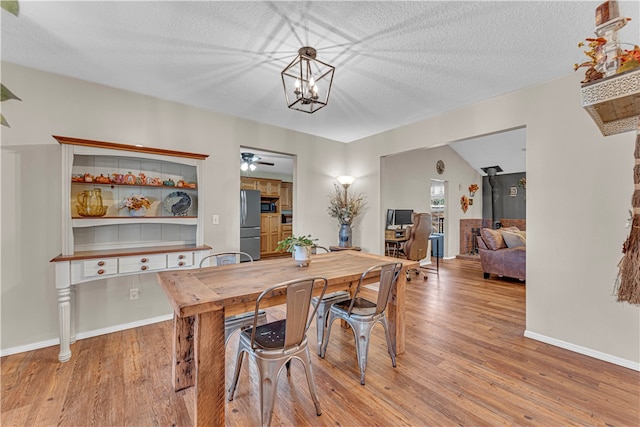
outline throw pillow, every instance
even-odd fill
[[[487,228],[483,228],[481,231],[481,235],[487,246],[492,250],[496,250],[508,247],[507,246],[504,240],[500,231]]]
[[[512,248],[522,246],[526,246],[526,240],[522,237],[520,233],[513,232],[509,231],[503,231],[501,233],[507,247]]]

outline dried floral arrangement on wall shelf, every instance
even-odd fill
[[[581,89],[582,106],[590,115],[604,136],[635,130],[637,123],[640,118],[640,48],[636,42],[631,49],[622,49],[621,44],[618,40],[618,31],[625,26],[630,19],[620,15],[618,4],[617,0],[610,0],[601,4],[596,8],[595,17],[595,38],[586,38],[588,50],[583,52],[590,60],[574,65],[574,71],[583,67],[587,68]],[[579,42],[578,47],[584,47],[586,42]]]

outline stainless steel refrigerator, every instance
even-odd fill
[[[260,259],[260,227],[261,223],[260,204],[260,191],[254,190],[241,190],[240,195],[240,250],[249,254],[255,260]],[[246,257],[242,257],[241,261],[247,261]]]

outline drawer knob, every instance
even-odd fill
[[[144,263],[148,262],[148,259],[147,258],[143,258],[142,257],[141,262]]]
[[[178,265],[179,266],[181,267],[185,265],[185,263],[183,262],[179,262]]]
[[[149,267],[146,266],[141,266],[141,270],[145,270]]]
[[[101,269],[100,268],[97,272],[98,275],[101,275],[105,273],[105,270]]]
[[[180,255],[179,254],[178,259],[183,259],[186,257],[184,255]]]
[[[105,264],[105,262],[103,261],[99,261],[98,264],[98,266],[104,266]]]

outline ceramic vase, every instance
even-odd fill
[[[310,254],[311,254],[311,246],[306,246],[294,245],[293,257],[295,261],[299,267],[304,267],[308,266],[311,260]]]
[[[146,214],[146,208],[142,207],[139,209],[129,209],[129,215],[133,217],[144,217]]]
[[[339,233],[339,247],[351,247],[352,245],[352,230],[350,225],[348,224],[342,224]]]

